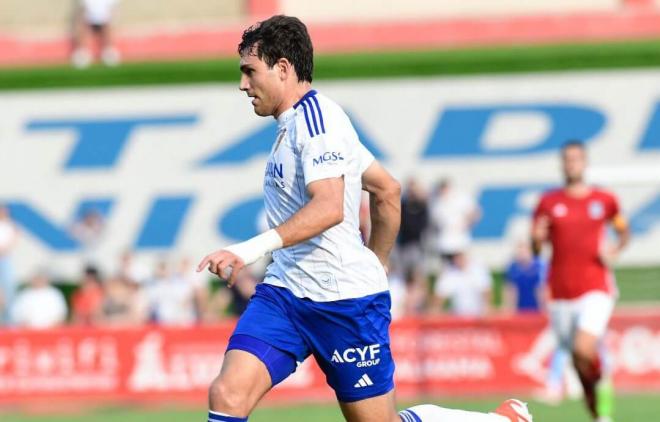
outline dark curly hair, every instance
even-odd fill
[[[313,46],[306,27],[298,18],[282,15],[277,15],[258,23],[245,30],[238,48],[238,53],[242,55],[250,53],[256,46],[256,55],[270,67],[274,66],[279,59],[285,58],[293,65],[299,81],[311,82],[313,73]]]

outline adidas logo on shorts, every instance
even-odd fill
[[[356,388],[360,388],[364,387],[371,386],[374,384],[367,374],[364,374],[354,386]]]

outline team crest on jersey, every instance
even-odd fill
[[[593,219],[601,219],[604,215],[604,206],[602,202],[596,200],[589,203],[588,210],[589,216]]]
[[[566,205],[562,203],[558,203],[553,207],[552,212],[553,216],[558,218],[565,217],[568,213],[568,209]]]

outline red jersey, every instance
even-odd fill
[[[553,190],[543,195],[534,213],[534,222],[544,215],[549,221],[549,239],[553,247],[552,256],[548,279],[552,297],[556,299],[572,299],[592,290],[604,291],[614,295],[616,288],[612,274],[600,258],[600,250],[607,224],[619,213],[619,206],[615,196],[605,191],[594,188],[588,195],[580,198],[569,196],[564,189]]]

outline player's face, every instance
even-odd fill
[[[267,116],[274,115],[282,99],[284,85],[281,78],[277,65],[271,68],[262,60],[257,55],[252,52],[242,55],[240,60],[241,78],[239,88],[242,91],[246,92],[249,97],[253,98],[252,103],[255,113],[260,116]]]
[[[568,146],[562,153],[562,166],[565,180],[570,183],[583,181],[583,178],[587,163],[586,156],[584,149],[576,146]]]

